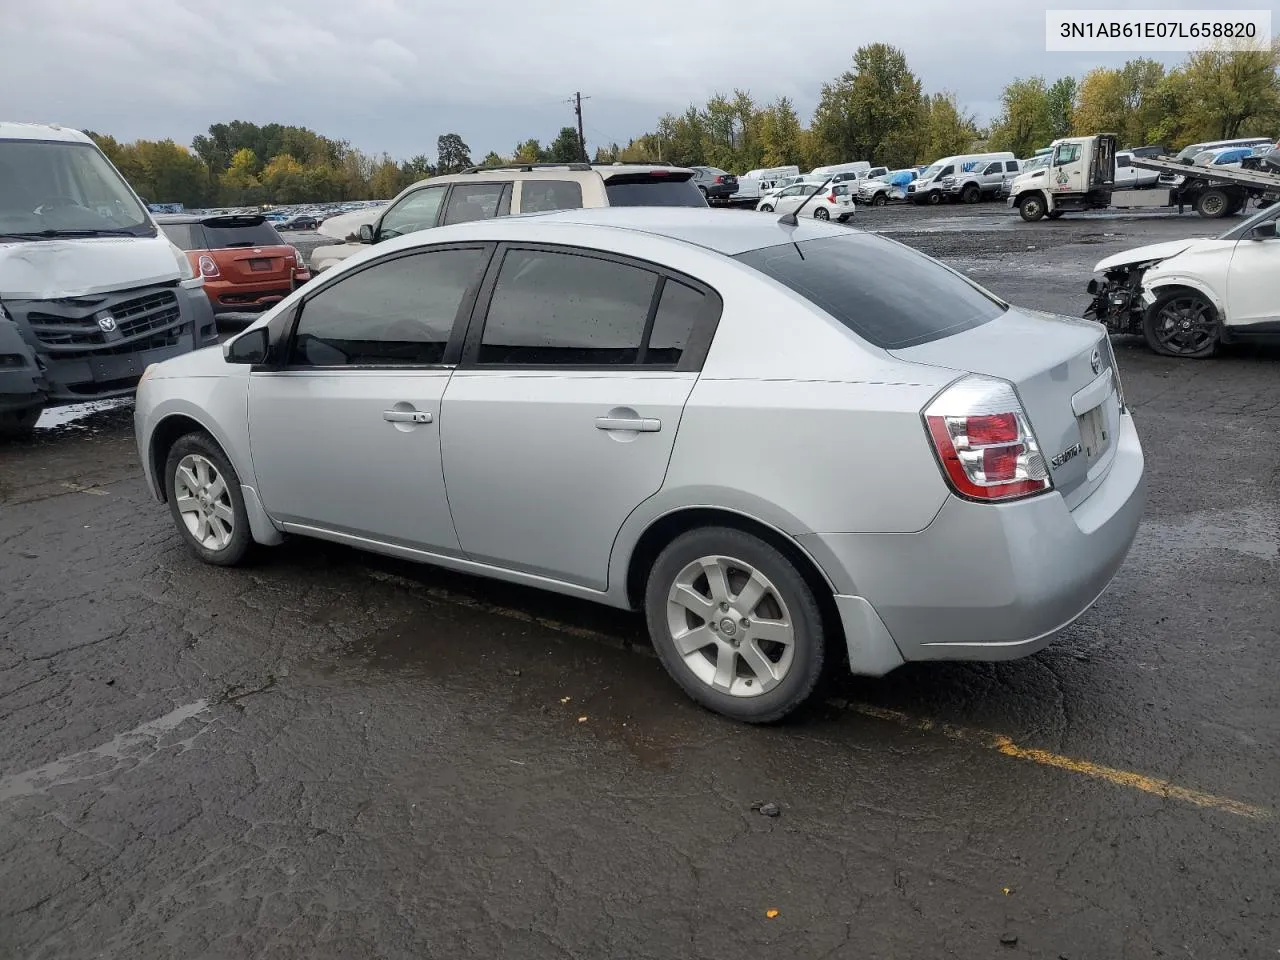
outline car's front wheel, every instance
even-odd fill
[[[1188,290],[1176,290],[1160,296],[1144,316],[1143,334],[1151,349],[1160,355],[1190,359],[1202,359],[1212,356],[1216,351],[1220,338],[1219,320],[1216,309],[1201,293]]]
[[[797,567],[779,550],[757,537],[736,529],[711,527],[692,530],[676,538],[659,556],[649,574],[645,597],[646,616],[652,641],[667,671],[694,700],[710,709],[737,720],[755,723],[777,722],[804,704],[819,684],[826,662],[822,616],[814,593]]]
[[[775,207],[771,204],[765,203],[760,206],[760,212],[773,212]]]
[[[239,564],[246,558],[253,543],[238,475],[216,442],[205,432],[193,432],[180,437],[170,449],[165,466],[166,493],[172,515],[180,534],[198,557],[210,564],[228,566]]]

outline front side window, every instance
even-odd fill
[[[165,223],[160,226],[167,238],[181,249],[185,251],[204,249],[203,237],[198,224],[188,223]]]
[[[484,220],[500,215],[504,191],[509,189],[511,183],[503,182],[456,184],[450,194],[443,222],[447,224]]]
[[[582,208],[583,204],[581,185],[575,181],[547,180],[526,180],[521,185],[521,213],[543,212]]]
[[[426,251],[378,263],[332,284],[305,301],[288,360],[291,366],[318,367],[373,365],[416,365],[441,363],[460,308],[469,289],[476,284],[490,254],[483,247]]]
[[[436,226],[438,214],[447,188],[444,184],[421,189],[408,195],[392,206],[384,213],[377,232],[377,240],[384,240]]]
[[[989,165],[984,171],[984,175],[997,174],[1002,173],[1002,165],[1000,162],[996,162]]]
[[[639,362],[646,327],[659,275],[629,264],[567,253],[517,249],[509,251],[504,258],[488,308],[477,362],[484,364],[593,366],[631,365]]]
[[[1057,148],[1054,161],[1055,165],[1062,165],[1075,162],[1080,158],[1080,144],[1074,143],[1068,144],[1060,144]]]

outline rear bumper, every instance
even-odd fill
[[[279,302],[291,293],[296,287],[310,280],[310,272],[298,275],[296,282],[286,279],[275,278],[251,282],[236,282],[224,280],[205,280],[205,292],[214,313],[257,311],[265,310]]]
[[[797,539],[826,570],[840,593],[865,598],[891,636],[903,660],[1004,660],[1025,656],[1044,648],[1058,632],[1086,611],[1103,593],[1125,559],[1137,531],[1145,501],[1143,453],[1130,415],[1123,415],[1114,464],[1104,483],[1072,512],[1056,492],[1007,504],[979,504],[951,497],[928,528],[916,534],[809,534]]]
[[[726,199],[736,194],[738,189],[737,185],[709,185],[705,188],[709,199]]]

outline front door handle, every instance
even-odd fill
[[[419,423],[423,424],[432,422],[432,416],[431,412],[411,410],[393,410],[384,410],[382,416],[385,421],[396,423]]]
[[[609,431],[658,432],[661,428],[661,421],[653,418],[635,418],[599,417],[594,420],[597,429]]]

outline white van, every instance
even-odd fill
[[[56,126],[0,122],[0,359],[0,438],[29,435],[45,405],[131,395],[146,366],[218,342],[215,320],[201,277],[196,275],[187,256],[160,231],[147,208],[92,140],[81,132]]]
[[[799,167],[794,165],[751,170],[738,178],[738,191],[732,196],[734,201],[750,199],[758,199],[775,186],[779,180],[790,177],[798,176],[800,172]]]
[[[814,178],[825,177],[833,177],[839,174],[853,174],[855,178],[866,177],[871,170],[871,164],[866,161],[853,162],[814,167],[807,176]],[[841,179],[851,179],[846,177]]]
[[[945,199],[975,201],[985,196],[998,197],[1005,177],[1013,178],[1018,172],[1018,160],[1012,152],[995,152],[944,157],[927,167],[915,182],[908,186],[908,199],[918,204],[936,204]]]

